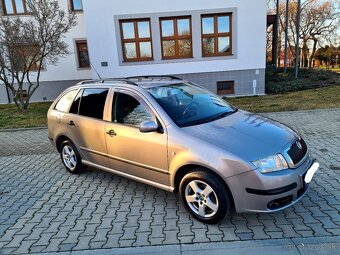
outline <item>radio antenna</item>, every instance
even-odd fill
[[[101,80],[102,80],[101,76],[99,74],[94,66],[94,64],[93,66],[91,62],[90,64],[91,66],[99,78]]]

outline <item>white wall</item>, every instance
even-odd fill
[[[75,80],[87,79],[91,78],[91,72],[90,68],[86,69],[78,69],[75,44],[74,39],[86,39],[87,37],[85,22],[84,13],[76,13],[78,25],[71,30],[65,37],[65,42],[68,43],[71,54],[64,58],[60,58],[59,63],[55,66],[50,65],[44,66],[46,70],[42,72],[40,81],[52,81]],[[70,10],[70,0],[58,0],[59,4],[62,9],[66,10]],[[32,73],[32,77],[35,75]]]
[[[99,1],[83,0],[91,62],[95,67],[102,77],[121,77],[134,75],[157,74],[177,74],[207,72],[239,70],[254,69],[260,69],[265,68],[266,24],[266,1],[264,0],[191,0],[127,0],[121,1],[103,0]],[[127,64],[121,63],[119,39],[117,41],[115,18],[124,15],[135,17],[148,17],[162,12],[176,16],[176,12],[181,15],[185,13],[189,14],[202,11],[208,14],[210,9],[214,12],[219,9],[233,10],[233,25],[236,29],[233,30],[233,49],[234,57],[209,58],[205,58],[201,61],[190,60],[174,62],[168,61]],[[193,21],[193,33],[199,33],[201,27],[195,26]],[[101,67],[101,62],[108,62],[108,67]],[[153,40],[153,45],[160,45],[160,41]],[[93,72],[93,78],[97,78],[97,75]],[[160,55],[158,51],[156,55]]]
[[[78,69],[77,59],[76,52],[75,43],[75,39],[86,39],[87,37],[85,22],[84,13],[76,13],[78,25],[71,30],[66,36],[65,41],[68,43],[71,54],[65,58],[61,58],[58,65],[54,66],[47,66],[46,72],[43,72],[42,74],[41,81],[74,80],[86,79],[91,78],[91,69]],[[65,10],[69,10],[70,8],[69,4],[70,0],[59,0],[59,5]]]

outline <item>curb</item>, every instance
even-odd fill
[[[282,255],[286,254],[293,255],[308,255],[312,254],[333,255],[340,249],[340,236],[331,236],[327,237],[317,237],[295,238],[278,239],[256,240],[222,242],[220,242],[185,244],[172,244],[166,245],[146,246],[119,248],[84,250],[63,252],[59,252],[58,255],[95,255],[93,254],[109,255],[113,254],[120,255],[145,255],[149,254],[160,255],[192,255],[207,254],[212,255],[229,254],[238,255],[251,254],[274,255]],[[35,253],[33,255],[49,255],[56,254],[58,253]]]

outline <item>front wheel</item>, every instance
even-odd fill
[[[83,166],[81,162],[81,158],[76,148],[72,142],[68,140],[66,140],[61,144],[60,149],[61,160],[68,171],[75,174],[77,173],[81,173],[83,170]]]
[[[213,224],[222,221],[227,214],[229,214],[231,205],[230,195],[228,191],[225,187],[225,183],[218,177],[203,170],[196,170],[185,175],[180,184],[179,189],[182,201],[189,212],[197,219],[205,223]]]

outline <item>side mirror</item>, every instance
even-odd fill
[[[139,127],[140,132],[143,133],[155,132],[158,131],[159,127],[154,121],[144,121],[146,122],[142,122]]]

